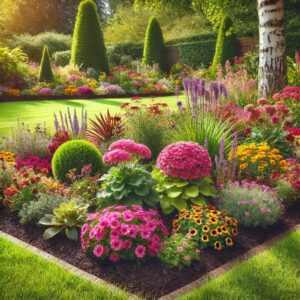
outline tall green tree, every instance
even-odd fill
[[[39,81],[42,82],[52,82],[54,81],[54,77],[51,64],[50,57],[49,53],[48,46],[44,46],[42,58],[40,66],[39,75]]]
[[[79,4],[76,20],[72,43],[71,64],[77,65],[84,69],[92,68],[98,71],[109,73],[109,67],[108,62],[107,53],[101,28],[100,22],[95,3],[93,0],[84,0]]]
[[[143,58],[142,65],[149,65],[158,64],[162,71],[168,71],[168,66],[166,58],[166,50],[163,36],[162,31],[160,25],[158,21],[155,17],[151,17],[148,24],[146,34],[144,46]]]
[[[234,57],[238,54],[237,43],[237,37],[234,31],[233,24],[231,20],[227,15],[223,19],[221,24],[219,30],[216,46],[216,49],[212,65],[214,66],[223,65],[225,64],[226,60],[230,60],[232,62]]]

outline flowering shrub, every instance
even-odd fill
[[[49,145],[49,150],[51,154],[52,156],[58,148],[59,146],[68,141],[69,141],[69,136],[67,131],[61,130],[57,130],[54,135],[50,144]]]
[[[177,267],[180,271],[184,267],[190,267],[191,263],[195,260],[200,260],[200,250],[196,248],[197,243],[186,237],[181,234],[175,234],[170,237],[164,241],[163,247],[161,251],[159,252],[158,257],[162,262],[170,267]]]
[[[233,246],[233,242],[232,238],[238,234],[237,224],[237,220],[227,216],[226,211],[219,211],[213,206],[192,206],[191,210],[184,210],[180,211],[177,217],[173,221],[173,233],[180,233],[185,235],[192,240],[196,242],[201,249],[208,247],[213,247],[218,251],[224,248]]]
[[[135,143],[135,141],[122,139],[123,140],[119,140],[111,144],[109,148],[109,151],[118,150],[123,150],[129,153],[138,159],[147,159],[151,158],[151,154],[152,156],[150,149],[146,146],[142,144]]]
[[[163,238],[168,235],[168,231],[160,217],[157,211],[151,210],[144,210],[139,206],[132,206],[130,209],[125,206],[114,206],[103,210],[99,213],[89,215],[87,222],[82,228],[81,233],[81,242],[82,248],[85,252],[89,253],[102,260],[108,259],[113,262],[117,262],[121,259],[128,260],[145,260],[149,257],[155,257],[163,247]]]
[[[88,86],[79,86],[77,89],[76,94],[80,96],[89,96],[94,95],[94,92],[92,88]]]
[[[53,90],[50,88],[43,88],[39,90],[38,93],[40,96],[52,96],[53,94]]]
[[[3,193],[6,188],[11,186],[13,182],[13,176],[16,170],[15,169],[15,168],[5,162],[0,160],[0,207],[2,207]]]
[[[280,155],[279,150],[271,148],[267,143],[264,143],[257,145],[253,143],[251,144],[246,144],[238,146],[234,154],[232,151],[229,155],[229,160],[236,159],[239,169],[241,178],[256,179],[269,180],[269,176],[282,173],[288,170],[288,165],[287,161],[283,159],[282,155]]]
[[[218,207],[227,211],[232,216],[238,220],[240,224],[251,227],[255,227],[260,226],[264,227],[276,223],[283,212],[283,208],[276,192],[266,185],[260,185],[254,182],[243,181],[242,183],[237,182],[229,184],[221,191],[219,201]]]
[[[157,160],[157,167],[162,170],[165,175],[175,178],[186,180],[192,180],[204,178],[209,176],[211,171],[212,165],[210,157],[207,151],[196,143],[190,142],[180,142],[169,145],[165,148],[160,154]]]
[[[48,158],[42,158],[38,156],[28,156],[27,158],[17,157],[16,160],[16,169],[19,170],[25,167],[25,168],[28,167],[33,169],[39,172],[48,173],[52,172],[51,171],[51,166],[50,159]]]
[[[133,164],[123,164],[111,168],[107,174],[103,175],[100,179],[102,183],[102,187],[100,191],[97,195],[99,207],[104,207],[121,204],[130,205],[134,204],[137,205],[144,205],[154,207],[158,200],[158,196],[155,190],[156,181],[152,178],[150,173],[146,170],[144,166]]]
[[[6,151],[0,150],[0,161],[6,164],[7,165],[14,166],[15,164],[14,153],[13,153]]]
[[[156,190],[158,192],[160,203],[163,213],[168,214],[174,211],[175,209],[180,210],[185,209],[189,207],[191,203],[198,205],[206,204],[206,197],[215,196],[215,191],[212,180],[208,177],[200,179],[187,181],[185,180],[169,177],[165,175],[162,171],[157,168],[155,168],[152,173],[152,177],[157,181]]]

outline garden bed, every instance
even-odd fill
[[[6,209],[0,210],[0,227],[2,231],[7,233],[31,244],[65,261],[114,284],[123,287],[133,293],[149,298],[157,298],[167,294],[195,280],[221,265],[279,234],[284,233],[300,222],[300,202],[298,201],[295,205],[289,208],[278,223],[265,229],[249,229],[239,226],[239,233],[235,240],[233,248],[227,248],[219,252],[211,249],[204,250],[201,256],[201,260],[192,264],[191,268],[186,268],[181,272],[176,269],[171,269],[165,266],[154,258],[146,263],[140,265],[135,262],[105,263],[100,263],[84,254],[79,243],[72,242],[65,237],[61,236],[49,241],[44,241],[42,237],[43,228],[38,228],[30,226],[23,226],[19,224],[17,216]],[[165,222],[170,227],[172,216],[165,218]]]
[[[80,100],[99,99],[118,98],[116,99],[131,98],[135,97],[148,98],[152,98],[159,97],[170,96],[174,95],[174,92],[170,92],[168,93],[157,93],[141,94],[139,95],[135,94],[113,95],[112,94],[108,95],[91,95],[87,96],[73,95],[67,95],[47,96],[43,96],[39,95],[33,96],[24,96],[26,95],[18,96],[14,96],[0,95],[0,103],[7,102],[31,101],[50,100]]]

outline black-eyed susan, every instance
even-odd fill
[[[188,214],[183,217],[186,219],[191,219],[191,215],[189,214]]]
[[[218,234],[218,233],[216,229],[214,229],[210,231],[210,235],[214,237],[219,235]]]
[[[223,233],[228,233],[228,228],[226,226],[222,226],[221,228]]]
[[[195,229],[191,229],[189,232],[190,237],[191,236],[193,236],[197,235],[198,231]]]
[[[222,248],[222,246],[220,242],[218,241],[217,240],[214,244],[214,248],[218,251],[220,251]]]
[[[208,232],[209,230],[209,226],[205,225],[202,227],[202,231],[204,232]]]
[[[201,238],[202,241],[205,242],[209,242],[209,238],[207,234],[203,234]]]
[[[223,228],[219,227],[217,229],[218,234],[221,234],[222,233],[222,229]]]
[[[202,223],[201,219],[197,219],[195,220],[196,224],[201,225]]]
[[[211,224],[217,224],[217,218],[213,217],[211,217],[210,220]]]
[[[225,240],[227,246],[229,247],[233,246],[233,240],[229,237],[228,236]]]
[[[238,229],[237,228],[233,228],[232,231],[232,233],[235,237],[238,233]]]

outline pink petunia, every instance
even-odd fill
[[[102,245],[100,244],[95,247],[93,252],[95,256],[99,258],[100,257],[103,255],[104,249]]]
[[[145,255],[146,251],[146,247],[142,245],[138,245],[135,250],[135,255],[139,258],[143,258]]]

